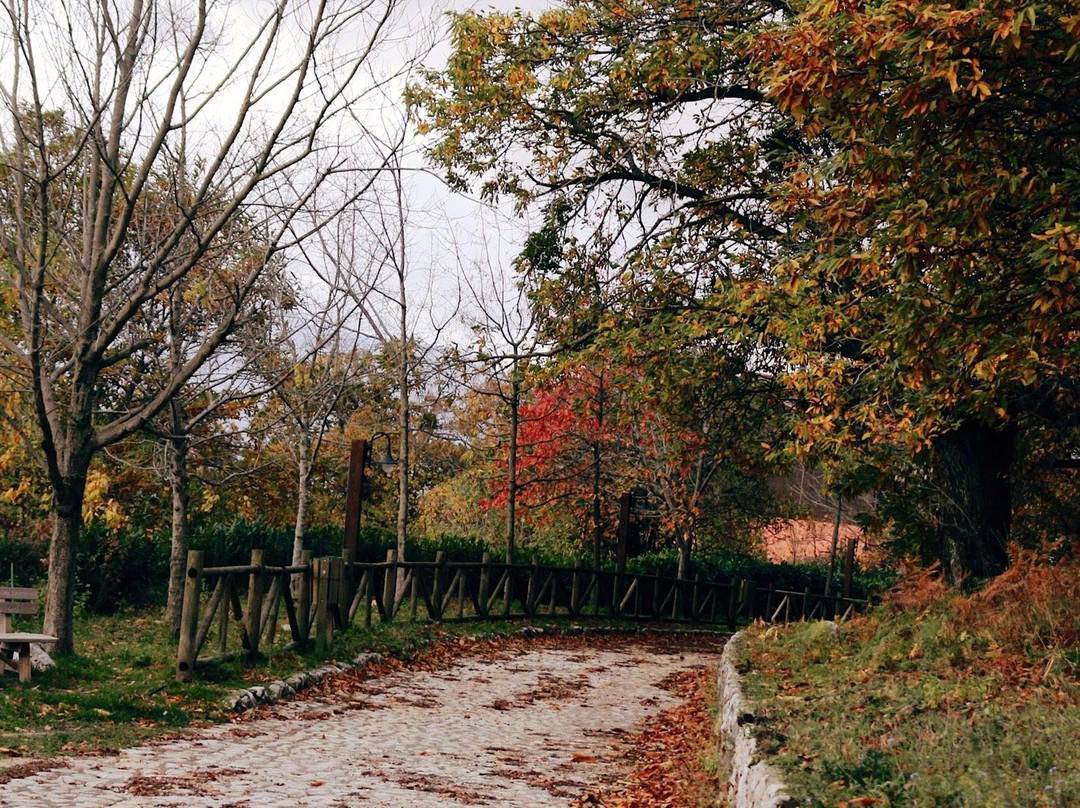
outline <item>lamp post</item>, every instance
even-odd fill
[[[355,552],[358,546],[362,506],[362,498],[366,467],[371,462],[373,446],[378,438],[384,438],[386,442],[385,453],[379,461],[379,466],[387,475],[392,474],[398,462],[392,455],[390,434],[385,432],[376,432],[368,439],[355,440],[351,443],[345,514],[344,535],[344,549]]]

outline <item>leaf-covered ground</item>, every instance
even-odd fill
[[[604,808],[699,808],[720,805],[726,790],[726,784],[720,774],[717,740],[715,733],[717,672],[714,667],[686,672],[671,678],[666,684],[684,700],[679,706],[665,711],[648,728],[627,740],[629,771],[617,786],[585,794],[575,804],[579,806],[600,806]]]
[[[741,660],[746,690],[761,714],[756,726],[760,743],[784,769],[803,806],[837,808],[876,806],[1048,807],[1080,806],[1080,671],[1077,632],[1080,622],[1080,577],[1076,563],[1050,564],[1019,558],[1009,572],[975,595],[964,597],[949,593],[931,576],[912,581],[881,608],[832,632],[825,624],[753,628]]]
[[[717,795],[706,772],[715,754],[709,700],[715,686],[714,664],[725,639],[719,636],[637,635],[599,633],[492,639],[452,637],[411,654],[391,657],[379,665],[328,677],[297,699],[246,713],[230,724],[200,729],[195,736],[129,750],[114,758],[68,758],[57,771],[17,771],[17,781],[0,787],[0,801],[18,808],[52,808],[77,794],[128,794],[139,800],[182,795],[194,806],[249,803],[256,794],[267,807],[291,806],[313,794],[349,804],[443,806],[447,803],[534,806],[599,805],[611,808],[713,805]]]

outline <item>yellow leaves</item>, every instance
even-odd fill
[[[220,499],[217,489],[208,486],[204,490],[202,496],[202,500],[199,505],[199,510],[204,513],[208,513],[212,511]]]
[[[30,492],[30,477],[23,477],[16,486],[13,486],[0,493],[0,501],[9,504],[13,504],[19,501]]]
[[[517,91],[526,92],[534,88],[537,84],[537,79],[531,70],[523,64],[519,63],[512,68],[505,78],[507,85]]]
[[[109,530],[119,530],[126,524],[127,518],[120,503],[114,498],[108,496],[110,489],[111,481],[107,473],[101,469],[92,469],[88,474],[83,506],[83,517],[86,522],[95,519],[102,521]]]
[[[955,93],[959,89],[959,85],[957,77],[957,67],[956,62],[950,62],[945,70],[944,74],[949,83],[951,91]]]
[[[254,520],[258,513],[250,496],[245,495],[241,497],[240,501],[237,506],[237,511],[241,518],[248,520]]]
[[[1075,281],[1080,271],[1080,230],[1076,225],[1057,222],[1052,227],[1034,237],[1040,244],[1037,254],[1045,272],[1047,281],[1056,285],[1046,289],[1033,307],[1044,314],[1054,308],[1059,310],[1067,297],[1070,301],[1075,293]]]
[[[976,378],[988,382],[992,381],[996,378],[998,371],[998,363],[999,359],[1006,359],[1008,356],[1003,356],[984,359],[976,363],[972,369],[972,375]]]
[[[1000,19],[992,36],[992,42],[1007,41],[1014,49],[1019,49],[1022,44],[1022,35],[1034,28],[1036,21],[1036,9],[1033,4],[1021,9],[1012,8],[1003,9],[1000,13]]]

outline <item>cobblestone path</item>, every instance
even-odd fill
[[[95,808],[103,807],[268,808],[320,807],[427,808],[463,805],[489,805],[536,808],[571,805],[582,793],[621,776],[626,736],[677,701],[662,683],[677,672],[717,662],[719,652],[666,651],[655,643],[607,641],[599,648],[510,648],[496,655],[468,656],[437,672],[403,671],[375,678],[314,701],[292,701],[275,708],[267,718],[209,728],[192,737],[125,750],[115,757],[73,759],[65,766],[0,785],[0,805],[9,808]]]

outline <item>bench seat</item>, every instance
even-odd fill
[[[27,587],[0,587],[0,675],[7,671],[17,672],[21,683],[29,681],[31,676],[30,651],[32,645],[50,645],[58,642],[58,638],[46,634],[12,631],[12,616],[30,617],[37,615],[39,610],[37,589]]]
[[[31,644],[50,645],[59,642],[57,638],[49,635],[23,632],[0,633],[0,673],[7,671],[17,672],[20,682],[27,682],[31,679],[30,658],[30,648]]]

